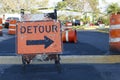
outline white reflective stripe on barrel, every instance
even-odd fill
[[[67,25],[71,26],[73,24],[71,23],[67,23]]]
[[[17,29],[10,29],[8,30],[14,31]]]
[[[120,42],[120,38],[110,38],[109,42]]]
[[[120,29],[120,24],[116,25],[112,25],[111,24],[110,29]]]
[[[1,24],[0,24],[1,27],[3,25]]]
[[[69,42],[69,37],[68,39],[69,35],[69,31],[64,32],[66,33],[65,37],[66,35],[66,42]]]
[[[0,31],[2,31],[1,28]]]
[[[63,27],[63,29],[70,29],[71,28],[72,30],[72,27]]]
[[[8,26],[16,26],[16,24],[11,24]]]

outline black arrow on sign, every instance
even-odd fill
[[[44,40],[28,40],[26,41],[26,45],[45,45],[45,49],[51,45],[54,41],[49,38],[46,36],[44,36]]]

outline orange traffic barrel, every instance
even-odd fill
[[[65,26],[72,26],[72,22],[67,22],[66,21]]]
[[[63,31],[68,30],[73,30],[72,26],[68,27],[69,26],[66,26],[62,27]]]
[[[110,28],[109,37],[109,41],[110,45],[109,43],[110,47],[110,50],[113,51],[119,51],[120,53],[120,14],[114,15],[116,14],[112,14],[110,17]]]
[[[62,41],[65,42],[71,42],[76,43],[77,41],[77,34],[76,30],[66,30],[62,32]]]
[[[0,36],[4,35],[2,33],[2,18],[0,18]]]
[[[16,34],[16,20],[10,20],[8,32],[8,34],[14,34],[12,35]]]

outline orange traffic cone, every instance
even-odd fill
[[[2,33],[2,18],[0,18],[0,36],[4,35]]]
[[[77,41],[77,34],[76,30],[66,30],[62,32],[62,41],[65,42],[71,42],[76,43]]]
[[[9,26],[8,33],[9,34],[13,35],[16,34],[16,20],[10,20]]]
[[[116,14],[112,14],[110,18],[110,28],[109,37],[110,41],[109,39],[110,45],[110,50],[115,51],[119,51],[120,53],[120,14],[114,15]]]

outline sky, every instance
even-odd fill
[[[50,7],[57,4],[57,2],[58,2],[63,0],[49,0],[49,5]]]
[[[52,5],[51,6],[57,3],[58,2],[63,0],[49,0],[50,3],[48,3]],[[109,3],[109,4],[113,2],[119,2],[120,4],[120,0],[104,0]],[[100,3],[102,3],[103,0],[99,0]],[[101,5],[102,5],[103,4],[101,4]]]
[[[99,7],[102,13],[103,12],[104,12],[108,6],[109,4],[114,3],[118,3],[120,6],[120,0],[105,0],[107,3],[108,4],[105,4],[102,2],[103,0],[99,0],[99,5],[100,3]]]
[[[100,5],[99,6],[102,12],[104,12],[109,4],[114,3],[116,3],[116,2],[120,4],[120,0],[105,0],[108,4],[105,4],[102,2],[103,0],[99,0]],[[49,0],[49,3],[50,7],[56,4],[58,4],[56,3],[63,0]]]
[[[105,0],[109,3],[116,2],[120,2],[120,0]]]

